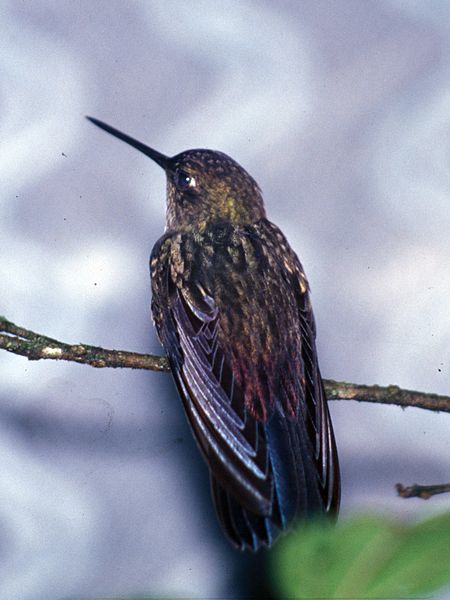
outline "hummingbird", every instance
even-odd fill
[[[340,473],[335,439],[319,367],[315,340],[316,331],[308,284],[302,265],[280,229],[267,219],[261,190],[255,180],[234,160],[222,152],[205,149],[191,149],[170,157],[163,154],[95,118],[87,117],[92,123],[142,152],[164,169],[167,181],[166,230],[152,249],[150,260],[153,319],[195,439],[209,470],[212,496],[219,522],[225,534],[236,548],[255,552],[262,547],[270,547],[281,532],[297,521],[326,514],[337,515],[340,499]]]

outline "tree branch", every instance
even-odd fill
[[[418,497],[426,500],[434,495],[443,493],[450,492],[450,483],[433,485],[422,485],[414,484],[410,486],[406,487],[399,483],[395,486],[399,496],[405,498]]]
[[[415,407],[435,411],[450,412],[450,397],[431,393],[426,393],[402,389],[395,385],[383,386],[374,385],[370,386],[330,380],[324,380],[324,383],[328,400],[352,400],[385,404],[392,404],[403,407]]]
[[[10,352],[24,356],[31,360],[49,359],[70,361],[89,365],[99,368],[126,368],[150,370],[161,372],[170,372],[169,364],[166,357],[116,350],[110,350],[85,344],[70,345],[16,325],[0,316],[0,347]],[[405,407],[409,406],[436,411],[450,412],[450,397],[401,389],[393,385],[385,387],[375,385],[369,386],[331,380],[324,380],[325,389],[329,400],[352,400],[395,405]]]
[[[31,360],[49,359],[70,361],[93,366],[99,368],[109,367],[116,368],[146,369],[161,372],[170,372],[168,361],[166,357],[115,350],[110,350],[85,344],[71,345],[18,326],[4,318],[0,316],[0,349],[4,349],[12,353],[24,356]]]
[[[116,350],[110,350],[85,344],[70,345],[16,325],[5,318],[0,316],[0,349],[26,357],[31,360],[49,359],[71,361],[99,368],[127,368],[149,370],[161,372],[170,372],[169,364],[166,357]],[[450,397],[407,390],[403,390],[396,386],[369,386],[331,380],[323,380],[328,400],[352,400],[396,405],[404,407],[411,406],[436,411],[450,412]],[[415,497],[427,499],[436,494],[450,491],[450,484],[423,486],[415,484],[409,487],[397,483],[396,488],[399,495],[404,498]]]

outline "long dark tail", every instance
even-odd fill
[[[327,452],[328,456],[323,469],[319,469],[316,456],[317,450],[313,448],[302,418],[297,421],[290,420],[276,410],[264,428],[265,441],[269,450],[269,458],[271,465],[269,473],[273,483],[273,496],[270,514],[255,514],[241,505],[211,475],[211,489],[219,520],[227,536],[236,547],[242,550],[256,551],[261,547],[270,547],[280,532],[297,519],[301,520],[328,512],[336,512],[339,504],[339,471],[336,449],[328,411],[326,416],[329,433]]]

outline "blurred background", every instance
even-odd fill
[[[450,4],[445,0],[392,0],[369,2],[353,0],[201,1],[2,1],[0,7],[0,283],[0,313],[18,324],[68,342],[155,353],[161,352],[149,315],[148,255],[164,228],[165,179],[160,169],[145,157],[86,122],[85,113],[102,119],[170,156],[191,147],[217,148],[233,156],[253,175],[263,189],[269,218],[280,226],[303,262],[312,288],[322,372],[328,378],[448,394],[450,386],[450,191]],[[132,596],[138,593],[183,597],[238,598],[251,592],[259,559],[238,555],[223,538],[210,503],[208,479],[169,375],[146,372],[96,370],[87,366],[31,361],[0,352],[0,597],[27,600]],[[449,480],[448,416],[419,410],[335,401],[331,405],[343,476],[342,517],[372,510],[411,521],[449,508],[449,497],[403,500],[395,495],[394,483],[439,483]]]

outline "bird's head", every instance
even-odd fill
[[[88,117],[91,122],[146,154],[165,170],[167,178],[167,226],[169,230],[191,231],[200,230],[211,223],[225,221],[237,226],[253,223],[266,216],[261,192],[255,180],[234,160],[222,152],[203,149],[187,150],[173,157],[168,157],[96,119]]]

